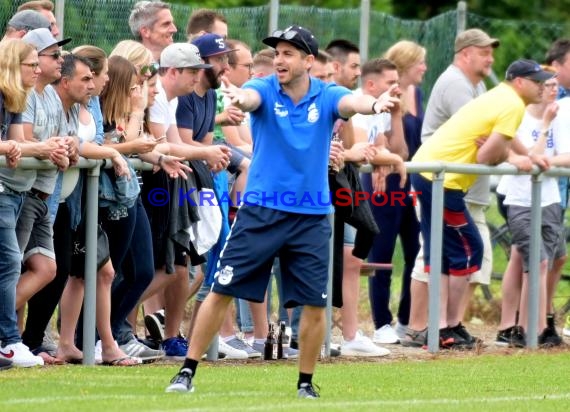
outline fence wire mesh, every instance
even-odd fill
[[[425,21],[401,19],[384,13],[372,11],[370,15],[369,32],[369,58],[381,56],[392,44],[401,39],[414,40],[426,48],[428,69],[423,86],[426,97],[435,80],[453,59],[453,44],[457,29],[457,11],[450,11]],[[74,39],[69,48],[84,44],[94,44],[109,52],[119,40],[132,38],[128,25],[128,16],[136,0],[65,0],[64,21],[65,36]],[[501,46],[496,51],[494,69],[500,80],[509,62],[521,57],[532,58],[541,62],[551,42],[565,35],[570,27],[570,23],[562,23],[506,20],[486,18],[472,13],[467,13],[467,27],[479,27],[501,40]],[[297,24],[308,28],[314,33],[322,48],[333,38],[345,38],[358,44],[360,28],[360,9],[326,9],[311,7],[282,5],[279,10],[279,27]],[[255,52],[263,47],[261,40],[269,32],[269,5],[256,7],[225,8],[217,10],[228,19],[230,36],[247,42]],[[190,13],[200,6],[172,3],[171,8],[178,30],[175,41],[186,41],[185,29]],[[0,0],[0,27],[5,28],[7,22],[22,1]]]

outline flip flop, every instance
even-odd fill
[[[140,365],[143,361],[139,358],[128,356],[124,356],[126,357],[121,357],[113,360],[111,361],[104,361],[103,360],[102,365],[107,366],[115,366],[124,367]]]

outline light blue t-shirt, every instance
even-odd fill
[[[351,92],[346,88],[311,78],[308,93],[295,105],[288,95],[284,93],[275,75],[251,80],[242,87],[253,89],[259,93],[262,103],[251,115],[253,151],[246,191],[241,200],[247,204],[253,204],[288,212],[306,214],[329,214],[332,210],[328,182],[328,161],[333,124],[341,116],[338,112],[338,105],[341,98]]]
[[[33,127],[33,136],[37,141],[42,142],[54,136],[67,136],[67,125],[62,106],[61,101],[55,90],[51,85],[47,85],[41,94],[33,89],[27,97],[26,108],[22,115],[22,123],[30,123]],[[2,169],[1,174],[3,179],[10,188],[20,192],[29,190],[33,187],[43,192],[50,194],[53,192],[58,173],[57,169],[39,170],[15,168],[17,169]]]

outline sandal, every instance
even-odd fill
[[[107,366],[134,366],[138,365],[142,363],[142,360],[139,358],[128,356],[126,356],[124,357],[117,358],[111,361],[104,361],[103,360],[102,365]]]

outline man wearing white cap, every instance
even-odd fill
[[[63,61],[59,47],[68,43],[71,39],[57,41],[46,27],[29,31],[22,39],[35,46],[38,51],[40,73],[34,88],[28,97],[25,111],[22,116],[25,140],[39,142],[25,146],[29,155],[42,159],[49,159],[61,169],[69,167],[69,154],[77,155],[77,146],[73,138],[68,135],[67,124],[60,100],[51,83],[61,78],[61,65]],[[6,169],[0,173],[9,173],[12,179],[33,181],[32,186],[26,194],[21,213],[17,223],[16,231],[21,252],[24,253],[23,261],[27,269],[18,282],[16,309],[22,308],[29,299],[55,277],[56,269],[52,225],[46,200],[54,191],[58,173],[55,169],[45,170]]]

